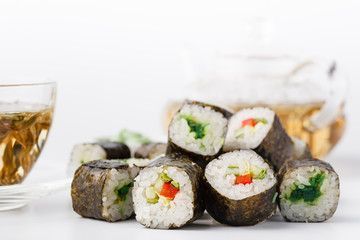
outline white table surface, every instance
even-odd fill
[[[156,230],[148,229],[137,223],[135,219],[120,222],[110,223],[98,220],[83,218],[76,214],[72,209],[71,203],[70,190],[63,191],[42,199],[36,200],[22,208],[4,212],[0,212],[0,227],[1,239],[23,239],[27,237],[31,239],[63,239],[106,239],[187,239],[191,238],[222,239],[234,238],[257,239],[267,238],[272,239],[312,239],[320,237],[324,239],[339,239],[352,236],[357,236],[360,232],[360,217],[359,192],[360,180],[358,175],[360,164],[356,156],[342,153],[341,149],[337,149],[327,158],[339,174],[341,183],[341,196],[337,210],[332,218],[322,223],[294,223],[286,222],[278,213],[265,222],[249,227],[233,227],[221,225],[213,221],[207,213],[200,219],[190,225],[177,230]],[[47,161],[41,158],[25,182],[32,183],[65,178],[65,166],[54,161]]]

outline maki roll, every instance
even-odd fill
[[[280,210],[282,216],[289,221],[298,222],[322,222],[332,217],[337,207],[340,193],[339,186],[339,179],[337,174],[329,163],[316,159],[310,159],[306,160],[288,160],[280,170],[279,177],[279,197],[278,202]]]
[[[206,186],[205,184],[206,198],[206,211],[217,221],[224,224],[237,226],[242,225],[254,225],[264,221],[275,213],[276,209],[276,205],[275,201],[276,195],[276,179],[274,172],[264,160],[252,150],[235,150],[235,151],[222,154],[207,165],[205,170]]]
[[[134,157],[137,158],[141,158],[154,159],[160,156],[164,156],[166,151],[167,144],[165,143],[155,142],[157,143],[152,142],[150,143],[146,143],[137,148],[134,154]]]
[[[128,146],[122,143],[118,142],[99,142],[97,143],[90,143],[78,144],[74,146],[71,155],[70,161],[68,167],[68,174],[72,176],[75,171],[80,165],[94,160],[105,159],[121,159],[130,158],[130,150]]]
[[[71,187],[71,195],[73,208],[75,212],[84,217],[99,219],[111,222],[126,219],[133,215],[132,196],[131,191],[133,184],[133,179],[137,174],[140,168],[136,167],[129,167],[129,165],[115,161],[109,160],[96,160],[82,165],[76,170]]]
[[[149,228],[158,228],[163,229],[174,228],[178,228],[199,218],[203,214],[205,207],[204,203],[202,183],[203,171],[198,165],[191,161],[186,156],[170,155],[158,159],[150,164],[144,169],[139,174],[135,179],[133,191],[133,196],[134,208],[136,216],[136,220],[143,225]]]
[[[295,137],[291,137],[292,143],[292,152],[291,159],[299,160],[306,159],[311,159],[313,158],[311,152],[311,151],[307,143],[299,138]]]
[[[269,160],[272,165],[278,170],[286,160],[290,159],[292,151],[292,142],[289,136],[288,136],[275,112],[268,108],[258,107],[254,108],[241,110],[232,116],[229,122],[229,128],[223,148],[225,152],[242,149],[252,149],[265,159]]]
[[[193,161],[203,168],[205,167],[207,163],[217,156],[222,148],[224,143],[227,130],[228,119],[231,115],[231,113],[221,108],[203,103],[199,102],[186,102],[174,116],[169,126],[167,154],[174,153],[179,153],[187,155]]]

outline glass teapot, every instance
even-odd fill
[[[345,127],[345,116],[343,110],[347,92],[347,79],[335,61],[321,58],[312,58],[304,55],[283,53],[276,51],[267,51],[263,49],[255,51],[250,50],[236,51],[230,51],[216,52],[212,55],[202,59],[196,58],[191,59],[192,70],[187,75],[192,77],[186,98],[203,101],[227,107],[236,112],[243,108],[257,106],[267,106],[276,111],[289,135],[303,139],[308,143],[315,157],[322,158],[337,144],[343,134]],[[171,108],[176,109],[176,103]]]

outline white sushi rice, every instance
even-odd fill
[[[133,214],[132,195],[132,190],[130,189],[126,196],[126,201],[119,201],[117,196],[114,190],[122,187],[132,182],[134,178],[138,171],[136,168],[129,168],[128,170],[120,169],[111,169],[108,174],[104,186],[102,196],[102,214],[104,218],[110,220],[108,221],[112,221],[123,220],[128,218]]]
[[[290,171],[286,173],[280,186],[280,207],[282,215],[291,221],[310,222],[314,222],[323,221],[332,216],[337,207],[340,193],[339,186],[339,181],[337,175],[333,172],[327,170],[327,169],[315,166],[309,167],[300,167],[293,171]],[[294,188],[294,184],[299,185],[301,184],[310,186],[309,179],[318,173],[325,173],[325,178],[320,188],[322,194],[317,200],[316,204],[310,205],[301,200],[294,203],[289,200],[287,200],[285,196],[289,196]]]
[[[133,198],[134,208],[136,216],[136,220],[147,227],[152,228],[157,228],[166,229],[172,227],[179,227],[181,226],[192,218],[194,213],[193,210],[194,196],[190,179],[186,172],[175,167],[154,167],[150,168],[146,168],[140,172],[140,173],[135,179],[133,191]],[[175,198],[171,201],[169,206],[166,206],[160,201],[154,204],[148,203],[145,194],[146,188],[154,185],[159,176],[163,171],[176,182],[178,182],[180,191],[176,194]]]
[[[195,104],[185,104],[178,113],[175,114],[171,123],[169,127],[169,135],[173,143],[183,148],[192,152],[206,156],[210,156],[214,155],[219,152],[223,145],[224,144],[228,121],[221,113],[215,111],[209,107],[205,107]],[[186,120],[181,116],[191,116],[195,120],[204,124],[208,124],[205,128],[206,133],[204,137],[200,139],[195,139],[194,137],[195,133],[190,132],[190,128]]]
[[[67,168],[67,175],[72,177],[77,168],[83,164],[94,160],[106,159],[106,153],[104,149],[99,145],[90,143],[87,143],[83,144],[78,144],[74,146],[71,155],[70,161]]]
[[[229,151],[241,149],[253,149],[259,146],[268,133],[272,126],[274,120],[275,112],[268,108],[256,107],[257,108],[245,109],[241,110],[232,116],[229,122],[227,135],[225,141],[224,147],[224,151]],[[265,124],[259,121],[254,127],[250,126],[244,126],[242,129],[242,121],[250,118],[256,118],[261,119],[263,118],[268,122]]]
[[[265,161],[258,155],[254,151],[250,150],[238,150],[226,153],[221,155],[216,159],[210,162],[206,167],[205,172],[205,176],[210,185],[222,195],[234,200],[240,200],[251,196],[256,195],[272,187],[276,184],[276,178],[273,171]],[[245,171],[246,166],[246,162],[251,165],[254,165],[262,169],[267,169],[267,173],[263,179],[253,179],[251,184],[241,184],[235,185],[236,177],[234,174],[228,175],[226,173],[229,166],[239,166],[240,173]]]

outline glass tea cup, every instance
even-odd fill
[[[42,82],[40,83],[12,84],[0,85],[0,185],[10,185],[20,183],[24,180],[37,160],[46,141],[53,117],[56,94],[56,82]]]
[[[326,156],[342,137],[346,124],[345,115],[343,111],[347,93],[347,79],[336,62],[321,58],[313,58],[302,55],[297,55],[263,51],[254,52],[248,51],[228,51],[219,52],[195,65],[191,72],[192,76],[188,93],[184,98],[203,101],[227,107],[235,112],[243,108],[259,106],[271,107],[278,115],[284,127],[289,135],[300,138],[308,143],[314,156],[320,158]],[[174,112],[180,107],[180,100],[168,104],[166,111],[165,122],[166,127]]]

